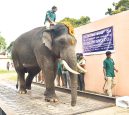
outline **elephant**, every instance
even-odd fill
[[[51,29],[47,29],[44,27],[38,27],[31,30],[23,34],[16,39],[13,44],[12,53],[12,58],[16,72],[17,72],[17,88],[19,85],[19,93],[23,94],[27,93],[27,90],[31,90],[31,84],[34,77],[34,76],[42,70],[42,71],[45,76],[45,84],[46,86],[44,94],[45,98],[46,101],[50,101],[54,102],[58,101],[58,97],[55,93],[54,81],[56,76],[57,66],[58,59],[61,59],[62,61],[70,71],[71,87],[71,106],[75,106],[76,105],[77,93],[77,74],[79,74],[77,71],[77,66],[75,50],[76,42],[77,42],[75,38],[69,33],[69,28],[64,24],[60,23],[55,25]],[[28,75],[25,79],[25,73],[28,73]],[[70,41],[74,41],[73,43]]]

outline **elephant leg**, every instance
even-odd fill
[[[24,94],[28,92],[26,90],[25,79],[25,75],[24,77],[25,73],[20,71],[21,72],[17,72],[20,84],[19,92],[20,94]]]
[[[45,81],[46,87],[46,91],[44,92],[45,98],[46,101],[55,102],[59,101],[58,100],[58,99],[55,93],[54,81],[56,76],[56,63],[54,61],[50,60],[46,62],[50,62],[48,63],[44,63],[45,66],[42,71],[44,71],[45,75]]]
[[[31,90],[31,84],[33,79],[40,71],[40,69],[39,68],[35,68],[31,70],[31,72],[30,70],[26,79],[26,89]]]

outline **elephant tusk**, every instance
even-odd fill
[[[65,60],[62,60],[62,63],[66,69],[70,72],[74,74],[80,74],[80,73],[70,68],[68,64],[67,64]]]
[[[79,69],[85,73],[87,73],[87,70],[83,68],[77,63],[77,65],[78,69]]]

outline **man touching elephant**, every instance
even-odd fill
[[[51,28],[50,27],[50,26],[55,25],[56,16],[55,12],[57,11],[57,7],[55,6],[54,6],[51,8],[53,9],[46,12],[45,22],[44,23],[47,29]]]
[[[79,73],[81,74],[78,74],[78,89],[82,91],[86,90],[85,89],[84,76],[85,72],[79,69]],[[85,58],[84,58],[82,53],[80,53],[78,58],[77,59],[79,65],[83,68],[85,67],[86,62]]]

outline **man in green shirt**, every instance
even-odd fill
[[[55,12],[57,11],[57,7],[55,6],[54,6],[51,8],[53,9],[46,12],[45,22],[44,23],[47,29],[48,28],[49,29],[51,25],[55,25],[56,16]]]
[[[114,69],[117,73],[118,71],[114,66],[115,64],[112,58],[111,57],[111,52],[109,51],[106,52],[106,57],[107,57],[103,62],[103,70],[105,78],[106,82],[105,80],[105,85],[104,90],[108,95],[112,97],[112,89],[115,84],[114,85],[114,80],[115,74]]]
[[[65,85],[64,76],[62,74],[62,65],[63,67],[62,60],[60,59],[58,60],[57,71],[57,86],[61,86],[60,81],[62,82],[62,87],[66,86]]]

